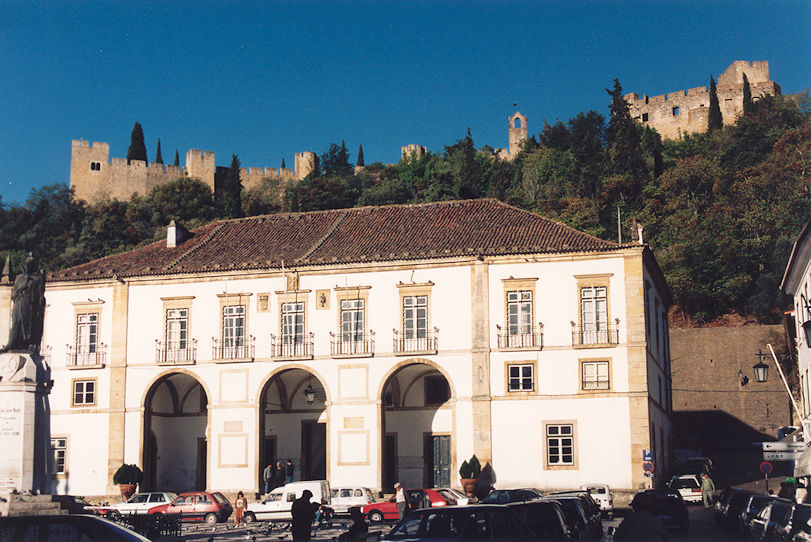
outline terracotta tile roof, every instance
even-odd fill
[[[602,240],[554,221],[491,199],[471,200],[270,215],[214,222],[191,231],[192,236],[174,248],[167,248],[164,240],[120,254],[110,256],[52,273],[48,279],[52,281],[76,281],[106,278],[213,272],[232,269],[274,269],[282,266],[299,268],[314,265],[411,260],[463,256],[612,251],[626,246]]]

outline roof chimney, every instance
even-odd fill
[[[175,220],[171,220],[167,228],[167,233],[166,248],[174,248],[189,237],[188,231],[181,225],[176,223]]]

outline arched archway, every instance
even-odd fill
[[[454,465],[453,442],[454,408],[452,387],[447,377],[436,365],[420,360],[408,360],[395,369],[386,380],[381,391],[381,417],[383,430],[382,461],[382,488],[392,492],[394,483],[399,481],[406,487],[446,487],[451,485],[451,471]]]
[[[198,380],[190,374],[175,372],[160,377],[148,390],[144,403],[144,438],[143,455],[144,475],[143,490],[163,490],[177,492],[206,489],[207,451],[208,401],[206,391]]]
[[[283,466],[289,458],[295,465],[294,480],[318,480],[327,479],[327,441],[326,392],[321,380],[305,369],[296,367],[283,370],[271,376],[265,384],[260,395],[259,470],[257,474],[260,489],[264,489],[263,470],[269,464],[281,461]],[[279,486],[283,478],[274,484]]]

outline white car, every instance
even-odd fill
[[[581,490],[587,491],[595,501],[599,504],[601,512],[605,513],[609,516],[613,515],[613,496],[608,485],[601,483],[590,483],[581,486]]]
[[[690,474],[684,474],[682,475],[674,476],[668,484],[668,489],[677,490],[685,502],[697,503],[702,502],[701,481],[698,475]]]
[[[353,507],[359,507],[376,501],[371,489],[364,487],[338,487],[332,489],[332,508],[336,514],[342,514],[349,513],[349,509]]]
[[[108,516],[114,518],[121,515],[142,514],[147,514],[151,508],[171,502],[178,496],[174,493],[170,492],[144,492],[133,495],[128,501],[115,504],[108,504],[93,508],[99,515]]]
[[[296,499],[301,497],[304,490],[308,490],[312,493],[311,502],[332,506],[329,482],[325,480],[315,480],[311,481],[304,481],[292,482],[284,486],[273,489],[262,501],[248,504],[245,514],[245,519],[247,523],[266,520],[281,520],[288,521],[292,520],[292,504]]]

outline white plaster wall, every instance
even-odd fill
[[[51,435],[68,436],[67,463],[67,476],[58,482],[58,492],[62,494],[83,495],[104,494],[107,478],[108,415],[101,413],[85,413],[81,414],[65,414],[51,417]]]

